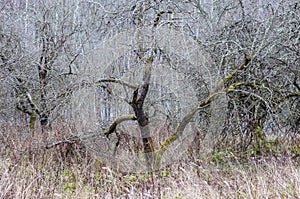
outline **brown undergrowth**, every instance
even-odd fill
[[[200,151],[188,150],[186,155],[180,160],[156,172],[152,176],[146,173],[126,173],[113,170],[94,158],[79,142],[64,142],[47,149],[37,146],[42,146],[56,139],[66,139],[73,135],[68,134],[69,130],[67,126],[58,126],[46,130],[52,134],[44,135],[39,128],[33,132],[27,128],[21,127],[2,126],[0,137],[0,151],[1,155],[0,166],[0,198],[130,198],[250,198],[300,198],[300,165],[297,156],[298,144],[282,147],[280,151],[262,155],[244,154],[243,156],[230,150],[216,151],[210,154],[203,155]]]

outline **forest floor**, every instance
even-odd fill
[[[188,152],[182,159],[150,175],[146,173],[128,173],[116,171],[103,164],[80,146],[76,144],[62,144],[50,149],[32,150],[32,142],[26,132],[21,134],[22,128],[2,129],[0,137],[0,198],[6,199],[13,198],[128,198],[213,198],[300,198],[300,161],[299,154],[284,152],[256,156],[250,155],[246,157],[237,156],[229,152],[220,152],[202,156],[196,155],[192,152]]]

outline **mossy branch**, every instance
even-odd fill
[[[174,142],[179,136],[181,136],[186,126],[190,121],[193,117],[197,111],[211,103],[211,102],[216,95],[220,93],[224,93],[228,89],[223,89],[223,91],[221,90],[223,85],[233,78],[234,77],[235,77],[238,71],[241,70],[245,69],[251,60],[251,56],[246,56],[246,57],[243,63],[239,65],[239,67],[220,81],[219,81],[214,89],[210,91],[209,96],[201,101],[200,103],[195,104],[192,108],[183,118],[180,123],[177,124],[177,127],[174,133],[172,134],[164,141],[162,143],[160,146],[160,152],[158,153],[162,154],[170,144]]]
[[[116,130],[117,125],[118,125],[123,122],[126,121],[132,120],[136,120],[136,118],[133,114],[129,114],[127,115],[123,115],[115,119],[108,128],[105,132],[104,135],[107,136],[108,136]]]
[[[242,63],[233,71],[220,81],[218,82],[216,86],[212,91],[211,93],[213,93],[220,89],[220,88],[231,80],[237,75],[238,71],[244,70],[248,65],[251,61],[251,56],[247,55]]]
[[[176,129],[174,133],[172,134],[164,141],[162,143],[160,146],[160,153],[162,154],[170,144],[174,142],[177,138],[181,136],[185,128],[193,117],[197,111],[206,106],[211,102],[214,97],[214,96],[218,94],[217,92],[211,94],[210,95],[199,103],[198,103],[192,107],[192,108],[183,118],[179,124],[178,122]]]

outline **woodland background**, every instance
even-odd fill
[[[300,198],[300,175],[299,171],[300,143],[300,8],[298,1],[203,0],[169,1],[142,0],[126,1],[76,0],[72,1],[62,0],[0,0],[0,125],[0,151],[1,155],[0,172],[0,198],[189,198]],[[150,47],[138,42],[120,56],[119,46],[112,46],[116,51],[115,61],[106,65],[103,45],[124,32],[134,30],[138,41],[142,40],[144,26],[154,31],[164,28],[179,32],[200,51],[197,65],[179,54],[182,45],[177,44],[168,50],[161,47],[159,41],[164,42],[156,33],[152,38],[156,43]],[[194,138],[186,148],[180,148],[181,158],[174,160],[171,164],[152,172],[126,172],[112,168],[102,160],[102,145],[93,136],[105,136],[113,140],[113,151],[121,150],[134,154],[141,152],[148,170],[154,167],[154,160],[158,159],[182,137],[191,132]],[[95,97],[91,100],[89,92]]]

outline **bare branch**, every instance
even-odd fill
[[[139,86],[135,84],[131,84],[122,80],[110,77],[111,78],[98,80],[97,79],[96,83],[112,83],[121,84],[119,85],[125,86],[132,89],[137,89],[138,87]]]

